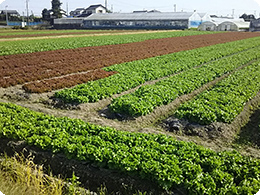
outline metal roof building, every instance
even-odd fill
[[[59,19],[54,19],[54,28],[59,29],[81,29],[83,24],[83,18],[57,18]]]
[[[143,29],[180,29],[195,28],[199,26],[201,22],[201,16],[196,12],[146,12],[142,13],[111,13],[97,14],[93,14],[83,20],[83,28],[100,28],[102,29],[107,28],[120,28]]]

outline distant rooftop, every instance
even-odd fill
[[[141,13],[96,13],[92,14],[88,17],[84,19],[87,20],[170,20],[174,19],[181,20],[186,20],[190,18],[194,13],[195,12],[144,12]]]

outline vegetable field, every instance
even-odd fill
[[[152,194],[255,194],[260,188],[260,141],[260,122],[257,116],[260,110],[260,33],[238,32],[213,33],[194,31],[25,31],[0,31],[0,138],[6,145],[0,151],[10,151],[13,143],[17,145],[22,141],[29,147],[33,148],[35,154],[42,151],[51,157],[63,155],[70,163],[80,163],[65,171],[65,175],[70,175],[72,171],[82,179],[82,187],[91,188],[91,181],[99,185],[105,185],[110,193],[122,193],[144,192]],[[96,174],[100,172],[109,171],[110,181]],[[45,165],[47,169],[59,166],[61,165],[53,163]],[[145,182],[151,183],[148,189]],[[87,174],[89,180],[84,180]],[[45,158],[41,162],[48,162]]]

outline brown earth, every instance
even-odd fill
[[[200,35],[180,37],[157,39],[140,42],[124,44],[89,47],[74,49],[70,49],[54,51],[50,51],[4,56],[0,56],[0,87],[7,87],[28,82],[35,81],[39,82],[40,80],[49,79],[55,77],[63,76],[68,74],[82,72],[99,69],[116,64],[163,55],[171,53],[203,47],[211,45],[244,39],[253,37],[260,36],[260,33],[240,32],[230,32],[228,33],[221,33],[204,35]],[[62,83],[60,86],[64,86]],[[66,83],[65,79],[63,82]]]

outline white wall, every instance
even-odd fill
[[[98,7],[95,11],[95,13],[106,13],[106,9],[100,6],[101,7]]]
[[[201,23],[201,19],[200,15],[196,12],[195,11],[189,19],[189,24],[188,28],[197,28]]]

